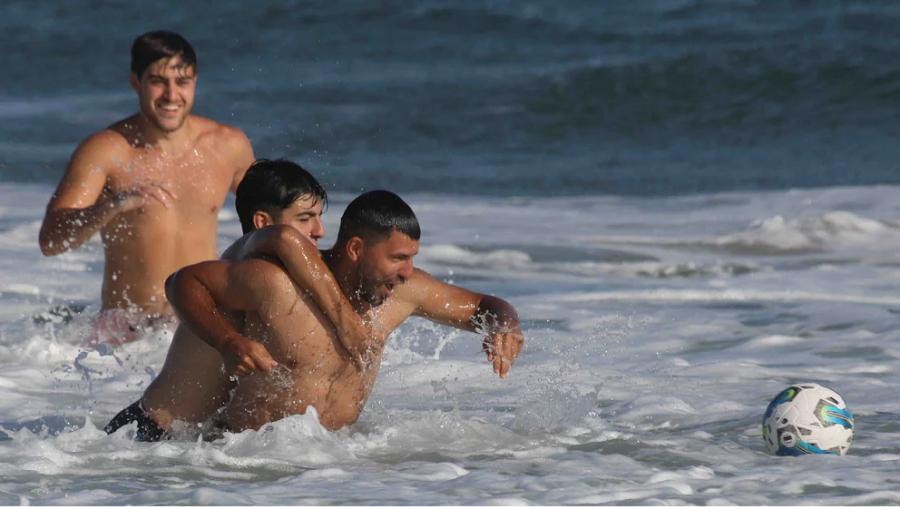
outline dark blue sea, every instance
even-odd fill
[[[72,149],[87,135],[136,110],[136,100],[127,83],[130,45],[136,35],[155,28],[183,33],[196,46],[201,74],[195,112],[244,129],[260,157],[286,157],[304,164],[336,190],[356,191],[378,187],[438,193],[496,195],[662,195],[900,182],[896,141],[900,134],[900,4],[892,1],[572,1],[562,2],[485,1],[255,2],[238,1],[167,3],[69,1],[63,2],[4,1],[0,29],[5,75],[0,86],[0,181],[57,182]]]

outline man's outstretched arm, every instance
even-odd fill
[[[369,344],[372,332],[344,295],[330,270],[324,262],[318,249],[307,237],[292,227],[285,225],[272,225],[247,234],[224,253],[222,257],[238,260],[260,256],[276,257],[281,263],[292,280],[297,286],[309,293],[315,302],[336,328],[338,337],[357,367],[362,367],[366,361]]]
[[[421,270],[417,270],[403,289],[404,298],[409,298],[416,307],[414,313],[439,323],[486,335],[483,344],[484,351],[495,372],[505,379],[524,345],[524,337],[521,332],[519,318],[514,307],[504,300],[498,297],[477,293],[464,288],[447,284],[438,280]]]

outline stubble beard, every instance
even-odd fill
[[[368,304],[373,307],[381,306],[386,301],[386,296],[382,296],[377,293],[376,290],[379,285],[378,281],[373,280],[364,273],[361,266],[357,272],[359,282],[356,291],[360,301]]]
[[[170,134],[179,130],[183,127],[191,111],[187,110],[186,111],[177,121],[177,123],[173,128],[165,124],[159,117],[155,115],[149,118],[151,123],[158,129],[166,134]]]

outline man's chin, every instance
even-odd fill
[[[188,112],[174,117],[165,117],[151,113],[149,114],[145,113],[145,116],[153,126],[162,132],[169,134],[177,131],[183,127],[189,114]]]
[[[370,293],[369,293],[366,299],[371,306],[379,306],[383,304],[390,296],[392,292],[383,292],[379,291]]]
[[[380,306],[386,301],[387,297],[385,296],[376,295],[372,295],[368,300],[369,304],[374,307]]]
[[[172,133],[178,131],[184,124],[186,118],[181,118],[176,121],[154,121],[155,126],[161,131],[167,133]]]

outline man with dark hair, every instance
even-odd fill
[[[191,114],[195,94],[197,62],[193,47],[181,36],[171,32],[157,31],[139,36],[133,43],[130,82],[139,100],[139,111],[91,136],[77,148],[48,206],[38,239],[43,255],[56,255],[78,247],[99,231],[104,246],[105,264],[100,313],[97,319],[94,341],[115,344],[136,339],[143,328],[172,324],[173,315],[164,295],[164,278],[184,265],[215,258],[218,212],[229,190],[234,190],[254,157],[249,141],[240,130]]]
[[[327,194],[319,182],[308,172],[298,165],[286,160],[271,160],[260,159],[255,162],[246,173],[243,182],[237,187],[235,205],[244,234],[274,223],[287,223],[281,219],[283,214],[291,215],[296,209],[310,210],[319,202],[323,206],[327,204]],[[298,213],[293,217],[302,221],[309,218],[305,213]],[[316,242],[324,233],[324,229],[311,235]]]
[[[494,372],[506,378],[524,343],[515,309],[502,299],[444,283],[413,267],[413,257],[418,253],[420,229],[414,212],[399,196],[387,191],[373,191],[357,197],[345,211],[336,243],[317,260],[315,248],[301,240],[293,240],[293,248],[282,248],[278,254],[281,263],[257,258],[235,262],[210,261],[182,268],[167,282],[167,293],[183,322],[203,340],[224,352],[226,343],[251,343],[264,346],[266,355],[237,354],[227,362],[238,365],[235,372],[246,375],[239,380],[218,419],[228,430],[258,429],[261,425],[314,407],[324,427],[334,430],[353,423],[358,417],[372,389],[388,336],[412,314],[443,324],[488,335],[483,344]],[[311,286],[326,285],[334,279],[350,309],[364,320],[370,335],[361,343],[341,335],[343,326],[333,326],[334,318],[322,314],[321,302],[330,299],[307,294]],[[294,273],[305,269],[319,273],[310,280],[298,280]],[[239,318],[226,319],[227,312],[238,312]],[[290,243],[288,228],[280,242]],[[320,270],[316,262],[324,261],[325,268]]]
[[[143,76],[145,70],[160,59],[168,59],[178,56],[177,68],[186,69],[192,68],[193,72],[197,72],[197,59],[193,47],[184,37],[177,33],[165,31],[152,31],[144,34],[136,38],[131,49],[131,72],[137,76]]]

